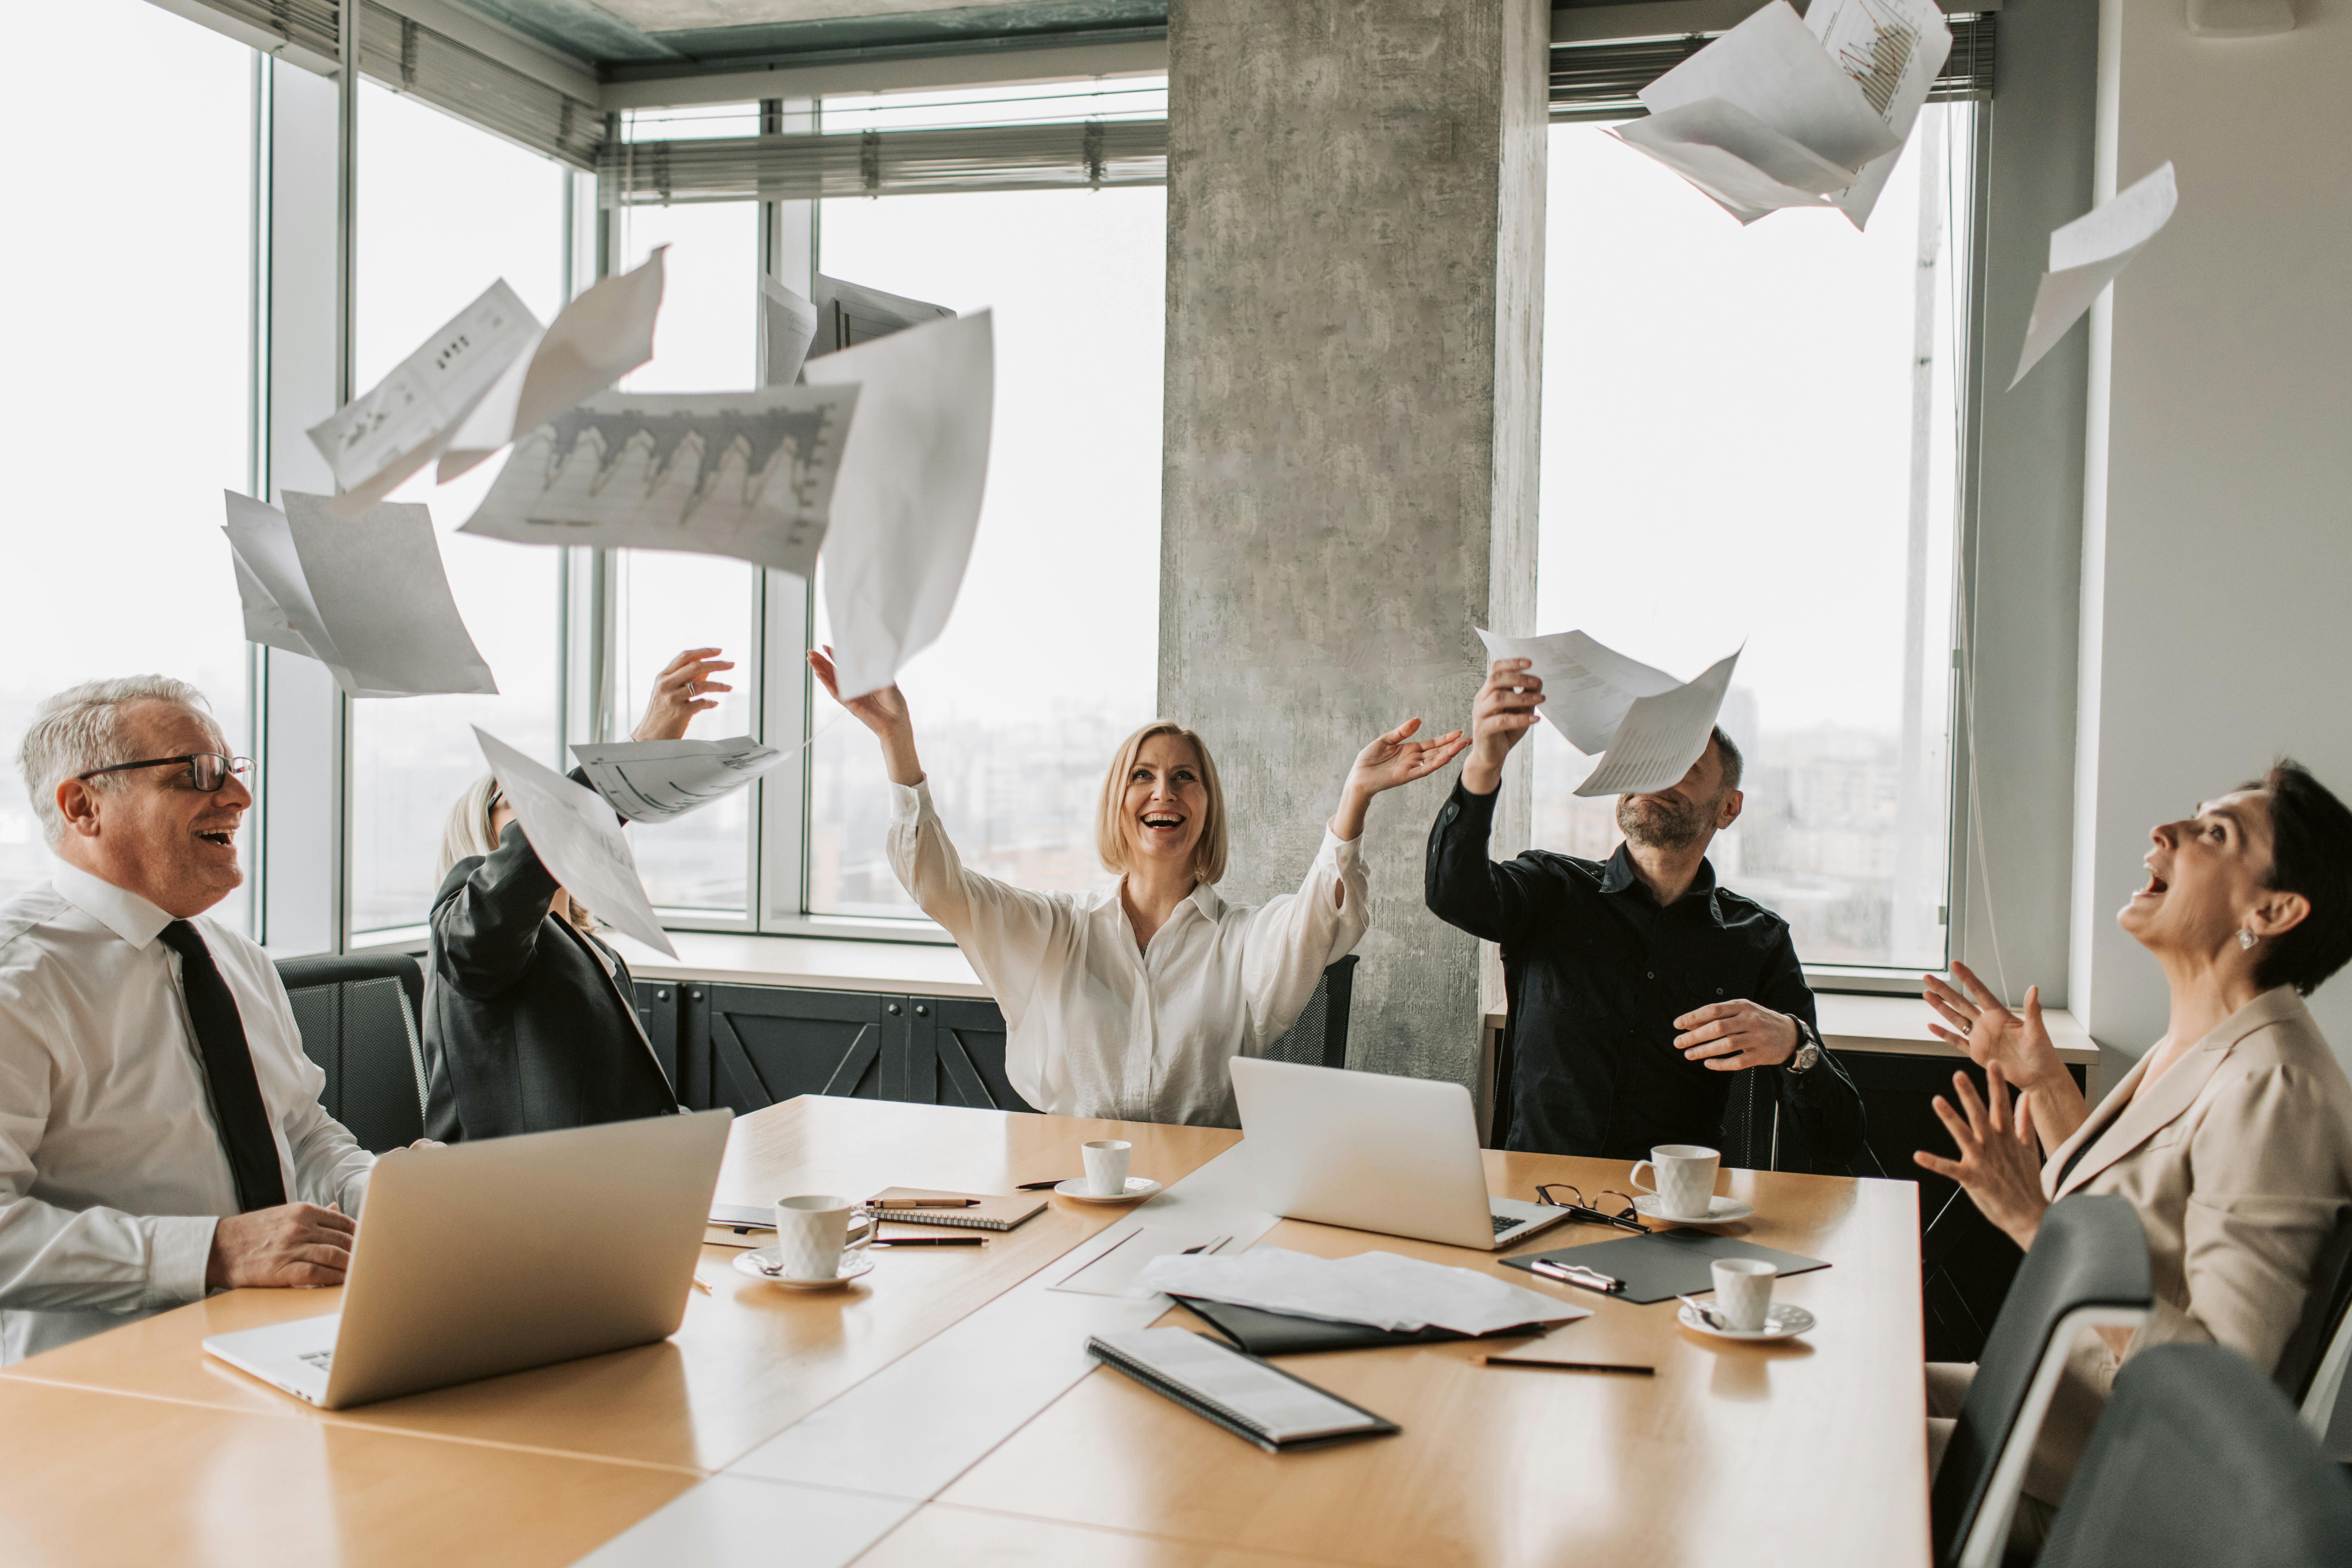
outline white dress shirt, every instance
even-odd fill
[[[209,1105],[206,1076],[179,986],[179,956],[157,938],[173,918],[143,898],[60,863],[51,880],[0,906],[0,1364],[201,1297],[216,1218],[239,1213],[234,1177]],[[289,1198],[358,1213],[373,1158],[319,1103],[325,1075],[304,1054],[289,1003],[269,957],[241,934],[202,916],[194,923],[237,1005]]]
[[[1357,842],[1328,834],[1298,891],[1253,910],[1228,906],[1208,884],[1199,885],[1141,950],[1117,889],[1092,894],[1028,891],[964,869],[934,810],[926,785],[895,786],[887,849],[893,870],[924,911],[949,931],[990,988],[1007,1023],[1007,1077],[1032,1106],[1053,1114],[1231,1127],[1238,1123],[1226,1063],[1236,1055],[1258,1055],[1296,1022],[1327,966],[1349,952],[1368,930],[1367,879]]]

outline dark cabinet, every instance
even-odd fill
[[[680,988],[676,982],[635,981],[635,998],[640,1023],[675,1093],[679,1091],[678,1022],[679,1018],[678,994]]]
[[[1981,1094],[1985,1080],[1981,1070],[1956,1057],[1844,1051],[1838,1053],[1863,1094],[1867,1120],[1865,1148],[1850,1170],[1853,1175],[1911,1180],[1919,1186],[1926,1359],[1974,1363],[2023,1257],[2014,1243],[1985,1219],[1957,1184],[1922,1169],[1912,1159],[1917,1150],[1954,1157],[1953,1142],[1931,1109],[1938,1094],[1949,1098],[1954,1070],[1967,1071]],[[2075,1065],[2069,1069],[2082,1084],[2085,1069]]]
[[[668,1017],[676,1064],[673,1079],[682,1103],[696,1109],[726,1106],[744,1114],[806,1093],[1015,1110],[1030,1110],[1004,1076],[1005,1025],[992,1001],[693,982],[680,984],[638,983],[641,1016],[662,1004],[647,993],[667,989],[676,996]]]

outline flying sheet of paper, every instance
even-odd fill
[[[826,547],[825,595],[841,696],[848,700],[888,686],[908,659],[937,639],[950,616],[968,563],[984,493],[992,417],[992,318],[985,310],[965,318],[940,320],[808,362],[803,374],[811,383],[856,383],[860,390],[856,419],[833,496],[833,520]]]
[[[371,390],[307,433],[326,460],[353,514],[372,504],[425,467],[509,368],[528,353],[541,325],[501,278],[407,357]]]
[[[1655,113],[1709,97],[1723,99],[1833,164],[1858,170],[1874,159],[1899,149],[1903,141],[1873,109],[1858,85],[1841,69],[1786,0],[1775,0],[1639,92],[1643,106]]]
[[[820,274],[814,279],[814,305],[820,319],[810,357],[824,356],[939,319],[954,319],[956,312],[948,309]]]
[[[2110,201],[2052,233],[2049,268],[2039,285],[2012,387],[2036,364],[2172,217],[2178,200],[2173,165],[2168,162]]]
[[[762,385],[787,386],[796,383],[818,328],[819,313],[815,304],[772,279],[761,281],[761,313],[764,363]]]
[[[1953,46],[1949,25],[1933,0],[1812,0],[1803,20],[1832,62],[1860,88],[1865,100],[1900,142],[1906,142]],[[1900,147],[1863,165],[1856,182],[1835,198],[1835,204],[1859,229],[1864,227],[1900,156]]]
[[[865,391],[846,385],[785,387],[729,394],[605,394],[565,411],[520,440],[487,496],[460,531],[520,542],[686,551],[729,556],[808,578],[828,529],[854,429],[863,427]]]
[[[496,694],[496,681],[469,636],[450,591],[428,511],[425,506],[382,503],[349,522],[331,515],[324,497],[288,491],[285,512],[228,491],[226,532],[236,563],[248,637],[320,659],[351,696],[371,698],[461,693]]]
[[[1843,190],[1858,177],[1855,171],[1828,162],[1726,100],[1706,97],[1618,127],[1613,133],[1662,163],[1717,202],[1745,226],[1774,211],[1797,206],[1832,205],[1829,194]]]
[[[450,437],[439,458],[436,482],[446,483],[573,406],[614,386],[623,376],[652,358],[655,328],[665,289],[665,247],[659,247],[635,270],[600,280],[569,303],[524,354],[519,355]]]
[[[745,736],[712,742],[686,740],[573,745],[571,750],[594,788],[619,814],[632,821],[669,821],[742,788],[793,754]]]
[[[484,756],[540,860],[571,895],[615,929],[674,958],[675,950],[652,909],[619,821],[602,797],[477,728],[473,729]]]
[[[1480,629],[1489,659],[1528,658],[1546,697],[1538,711],[1585,755],[1601,754],[1601,762],[1573,793],[1587,796],[1647,792],[1667,787],[1682,777],[1705,750],[1740,655],[1733,653],[1688,683],[1618,653],[1579,631],[1532,637],[1505,637]]]

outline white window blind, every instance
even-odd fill
[[[1662,38],[1557,43],[1550,47],[1549,115],[1554,121],[1616,121],[1637,118],[1645,112],[1636,94],[1720,35],[1693,34]],[[1929,94],[1929,101],[1983,100],[1993,97],[1997,12],[1949,16],[1954,46]]]

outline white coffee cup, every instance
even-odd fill
[[[1129,1141],[1098,1140],[1086,1142],[1082,1147],[1087,1189],[1092,1195],[1108,1197],[1124,1194],[1132,1146]]]
[[[847,1242],[848,1231],[859,1207],[845,1197],[831,1194],[810,1194],[782,1197],[774,1205],[782,1278],[798,1282],[837,1279],[844,1252],[862,1249],[871,1242],[876,1226],[868,1225],[856,1243]]]
[[[1737,1258],[1716,1259],[1711,1266],[1717,1309],[1732,1330],[1753,1332],[1765,1328],[1778,1269],[1772,1263],[1752,1258]]]
[[[1720,1154],[1714,1149],[1693,1145],[1667,1145],[1653,1148],[1650,1160],[1636,1163],[1629,1178],[1635,1189],[1654,1194],[1658,1200],[1660,1217],[1681,1220],[1704,1219],[1710,1212]],[[1643,1183],[1643,1172],[1651,1173],[1652,1182]]]

